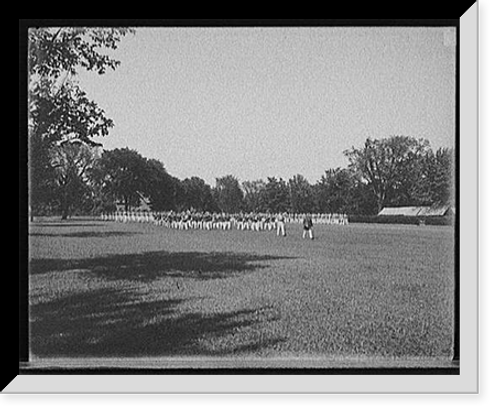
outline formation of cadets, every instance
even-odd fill
[[[190,211],[180,212],[171,211],[167,212],[137,211],[116,211],[112,213],[104,213],[100,216],[102,220],[124,222],[151,223],[169,228],[183,230],[197,229],[210,230],[229,230],[276,231],[278,227],[278,222],[289,223],[302,223],[306,214],[282,213],[239,213],[233,214]],[[308,214],[312,219],[313,223],[348,225],[348,220],[347,215],[343,214]]]

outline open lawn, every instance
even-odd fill
[[[316,240],[302,239],[300,225],[288,225],[288,237],[282,238],[271,232],[175,230],[148,224],[127,224],[89,220],[54,220],[35,221],[29,225],[29,319],[31,360],[42,362],[56,358],[99,359],[135,359],[169,365],[187,361],[196,367],[198,362],[214,361],[235,366],[257,361],[263,364],[280,361],[282,365],[341,366],[349,362],[370,362],[374,365],[397,361],[403,364],[450,362],[453,344],[454,259],[454,236],[452,227],[358,224],[345,226],[315,225]]]

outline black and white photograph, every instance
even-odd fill
[[[459,173],[459,28],[458,21],[413,21],[409,24],[258,24],[135,24],[57,23],[31,25],[27,31],[27,245],[25,360],[19,363],[24,371],[147,373],[275,374],[460,374],[459,250],[460,180]]]

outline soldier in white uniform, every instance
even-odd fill
[[[282,236],[286,236],[286,233],[284,215],[281,213],[280,212],[277,216],[276,220],[277,224],[277,236],[281,235],[280,234],[280,232]]]

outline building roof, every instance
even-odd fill
[[[450,212],[454,213],[454,209],[447,205],[435,205],[431,206],[415,206],[393,207],[386,207],[381,210],[378,214],[380,216],[443,216]]]

